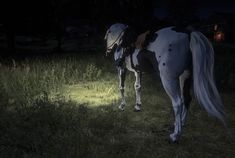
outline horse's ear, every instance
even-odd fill
[[[104,39],[105,40],[107,40],[107,36],[110,31],[109,28],[106,32]]]

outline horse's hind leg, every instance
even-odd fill
[[[119,85],[119,87],[121,98],[121,104],[119,105],[119,109],[122,110],[124,110],[124,108],[126,104],[124,93],[125,83],[124,85],[125,81],[126,73],[126,69],[124,68],[118,68]]]
[[[180,77],[180,82],[181,94],[183,102],[182,115],[182,125],[184,126],[185,124],[188,112],[192,98],[190,93],[191,83],[191,74],[190,70],[185,70],[183,74]]]
[[[139,72],[135,72],[136,81],[135,82],[134,86],[136,94],[136,100],[135,111],[140,111],[141,109],[141,73]]]
[[[183,102],[181,96],[180,86],[179,79],[177,78],[173,78],[169,77],[165,78],[165,77],[161,75],[161,77],[162,83],[166,92],[171,99],[174,112],[175,118],[174,127],[174,131],[171,135],[170,133],[170,139],[173,143],[174,142],[178,141],[180,136],[182,132],[182,112]]]

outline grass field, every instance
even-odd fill
[[[219,85],[227,116],[229,130],[225,129],[217,119],[209,117],[193,99],[188,120],[179,144],[169,144],[167,140],[172,130],[173,117],[173,113],[170,100],[162,88],[159,78],[155,75],[143,75],[142,95],[143,111],[138,113],[134,112],[135,95],[133,86],[134,82],[134,78],[133,74],[128,73],[126,84],[127,107],[125,111],[119,111],[117,107],[119,103],[118,80],[113,62],[111,58],[105,58],[99,53],[95,55],[90,54],[84,55],[61,55],[45,57],[34,57],[19,59],[12,58],[7,60],[2,59],[0,66],[0,158],[7,158],[87,158],[131,158],[186,158],[190,157],[201,158],[233,158],[235,154],[235,92],[226,87],[227,80],[232,80],[231,77],[227,79],[223,77],[227,72],[221,65],[225,66],[230,57],[218,58],[216,65],[217,80],[221,81]]]

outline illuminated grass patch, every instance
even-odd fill
[[[87,82],[74,85],[65,86],[65,89],[64,94],[66,98],[66,100],[71,100],[76,102],[80,104],[87,104],[90,106],[111,105],[109,104],[117,103],[119,97],[117,89],[117,85],[110,82],[102,81],[96,81],[94,82]]]

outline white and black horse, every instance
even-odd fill
[[[174,27],[169,27],[158,30],[155,34],[155,39],[148,44],[147,48],[150,52],[143,52],[136,48],[132,54],[125,54],[125,50],[121,45],[123,36],[128,26],[120,23],[115,23],[107,31],[105,37],[107,44],[107,53],[114,49],[114,61],[123,60],[124,64],[120,66],[117,66],[119,78],[119,85],[121,96],[121,103],[119,106],[120,110],[124,110],[126,104],[124,96],[124,91],[125,71],[127,69],[135,73],[136,79],[134,86],[136,93],[136,101],[135,110],[141,110],[141,99],[140,95],[141,91],[141,74],[146,71],[151,67],[160,74],[161,81],[166,92],[171,100],[175,116],[174,131],[170,136],[170,140],[174,142],[179,140],[179,138],[182,132],[182,127],[185,123],[189,105],[191,100],[189,93],[190,86],[185,85],[189,83],[192,76],[194,93],[198,101],[210,115],[214,116],[220,120],[225,124],[224,111],[221,99],[215,84],[213,75],[214,59],[214,51],[212,46],[208,39],[200,32],[196,31],[179,31]]]

